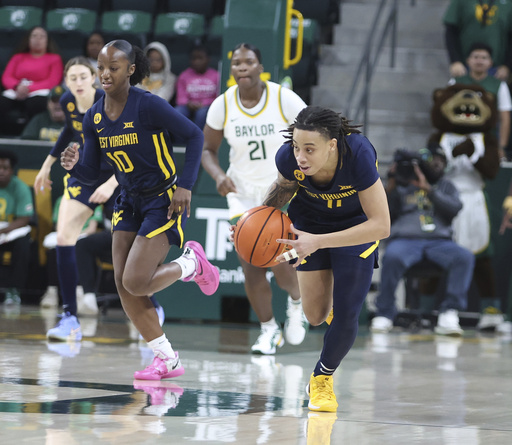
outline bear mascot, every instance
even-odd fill
[[[447,158],[445,177],[453,182],[459,192],[463,207],[453,222],[454,238],[456,242],[473,252],[476,257],[473,279],[480,296],[483,313],[478,324],[478,329],[493,329],[502,321],[503,317],[499,310],[500,304],[496,299],[496,281],[491,259],[492,251],[490,236],[491,226],[484,193],[485,180],[496,178],[500,165],[496,125],[498,114],[495,96],[478,85],[455,84],[447,87],[436,89],[433,93],[433,105],[431,111],[431,122],[436,131],[429,137],[429,144],[440,144]]]

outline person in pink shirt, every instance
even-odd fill
[[[206,116],[210,105],[218,95],[220,76],[218,71],[209,67],[209,55],[205,47],[198,45],[193,48],[190,54],[190,67],[184,70],[178,77],[176,93],[176,109],[195,123],[199,128],[203,129],[206,121]]]
[[[0,98],[0,112],[4,117],[13,110],[18,109],[21,113],[21,117],[27,121],[36,114],[46,109],[48,95],[51,89],[61,83],[63,74],[63,63],[54,42],[49,37],[47,32],[44,28],[37,26],[27,32],[14,54],[8,62],[1,79],[4,90]]]

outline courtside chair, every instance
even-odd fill
[[[100,22],[100,29],[105,38],[106,42],[116,39],[123,39],[128,41],[133,45],[143,48],[148,42],[148,37],[150,36],[152,28],[152,17],[151,13],[143,11],[125,10],[123,11],[109,11],[103,12]]]

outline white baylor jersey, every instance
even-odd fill
[[[229,160],[230,164],[227,173],[237,185],[243,183],[266,189],[277,177],[277,169],[275,163],[275,154],[285,141],[284,134],[280,132],[293,123],[297,115],[306,105],[296,93],[273,82],[265,82],[266,90],[257,105],[249,110],[242,106],[238,92],[238,86],[231,87],[213,102],[208,112],[207,123],[210,127],[216,130],[222,130],[230,148]]]

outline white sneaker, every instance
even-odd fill
[[[463,332],[460,326],[459,322],[458,311],[451,309],[439,314],[437,324],[435,328],[435,333],[442,335],[457,336],[462,336]]]
[[[393,321],[390,319],[386,317],[381,316],[377,316],[373,318],[370,326],[370,330],[375,333],[387,333],[391,331],[393,327]]]
[[[255,343],[251,348],[251,352],[255,354],[262,354],[264,355],[275,354],[276,350],[276,346],[281,348],[285,342],[281,331],[278,326],[276,329],[268,329],[262,328],[259,336]]]
[[[304,314],[300,300],[298,304],[288,295],[288,301],[286,315],[287,313],[287,319],[284,326],[286,341],[292,345],[298,345],[302,343],[309,329],[309,324]]]
[[[510,321],[504,321],[504,322],[497,326],[496,328],[496,332],[498,332],[502,334],[511,334],[512,332],[512,322]]]
[[[59,303],[59,299],[58,290],[57,286],[48,286],[46,291],[42,297],[40,302],[40,306],[43,308],[57,308]]]
[[[97,315],[99,311],[95,294],[89,292],[81,295],[77,291],[77,313],[80,315]]]
[[[490,331],[495,330],[498,326],[504,322],[504,315],[495,309],[496,312],[493,313],[485,312],[481,315],[479,321],[477,325],[477,329]]]

